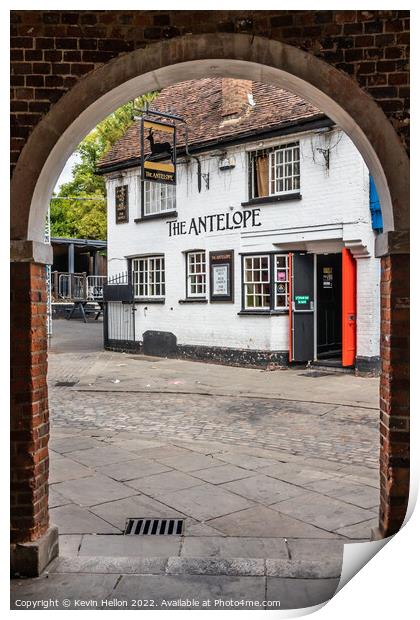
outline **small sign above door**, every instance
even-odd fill
[[[323,288],[332,288],[333,284],[333,271],[332,267],[323,267],[323,281],[322,279],[323,284]]]

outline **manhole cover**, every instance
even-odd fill
[[[76,380],[74,381],[57,381],[55,384],[56,387],[72,387],[78,383],[78,381]]]
[[[127,518],[124,534],[127,535],[174,535],[178,536],[183,534],[184,524],[184,519],[162,519],[140,518]]]

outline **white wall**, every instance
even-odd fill
[[[169,237],[167,218],[135,223],[134,219],[140,216],[139,169],[133,169],[107,176],[108,208],[108,266],[110,275],[127,269],[126,257],[154,253],[164,253],[166,266],[166,297],[164,305],[139,304],[137,314],[137,338],[141,340],[145,330],[171,331],[177,336],[179,344],[188,344],[269,350],[288,350],[288,316],[238,316],[241,306],[241,267],[240,252],[304,249],[314,252],[338,252],[347,244],[358,259],[359,302],[358,307],[358,341],[362,355],[376,355],[379,338],[379,299],[372,295],[366,303],[366,297],[379,283],[378,260],[371,258],[374,238],[370,223],[368,173],[364,162],[350,140],[343,132],[335,131],[326,134],[302,134],[285,138],[282,142],[300,141],[301,155],[301,200],[259,205],[261,226],[250,229],[208,233],[204,236],[186,235]],[[210,173],[210,189],[206,189],[203,181],[201,193],[197,189],[196,163],[178,165],[177,202],[178,220],[189,221],[193,217],[244,210],[240,203],[248,199],[247,149],[256,147],[258,143],[229,148],[229,156],[235,156],[236,166],[232,170],[220,171],[217,152],[200,156],[203,173]],[[219,250],[233,249],[235,253],[235,303],[180,304],[179,300],[185,298],[185,251],[192,249]],[[129,184],[129,204],[130,222],[115,225],[115,185]],[[329,171],[319,150],[329,146],[331,150]]]

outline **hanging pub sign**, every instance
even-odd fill
[[[115,218],[116,224],[125,223],[129,222],[128,205],[128,185],[122,185],[115,188]]]
[[[210,301],[213,302],[234,302],[233,289],[233,268],[234,254],[233,250],[225,250],[227,251],[210,252]]]
[[[141,180],[174,185],[176,184],[176,129],[175,125],[147,119],[142,116],[140,125],[141,161]]]

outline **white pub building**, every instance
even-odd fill
[[[108,322],[108,347],[133,348],[147,353],[248,366],[286,365],[298,362],[353,368],[360,374],[373,374],[379,369],[379,303],[380,261],[374,257],[374,239],[381,226],[381,214],[376,192],[364,161],[347,135],[320,111],[293,94],[273,86],[242,80],[215,78],[180,83],[163,90],[153,104],[153,109],[183,117],[188,128],[188,148],[185,139],[185,123],[177,125],[176,186],[141,180],[139,122],[135,122],[99,163],[99,172],[105,176],[108,200],[108,276],[127,273],[134,297],[132,342],[118,342],[112,322]],[[122,311],[129,317],[127,305]]]

